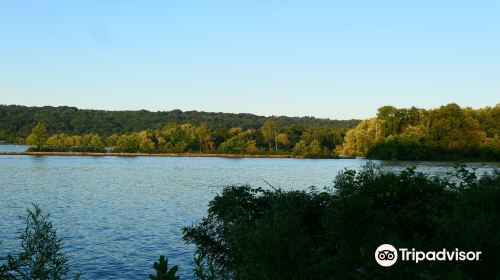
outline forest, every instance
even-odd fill
[[[493,107],[487,107],[479,109],[462,108],[456,104],[449,104],[436,109],[426,110],[413,107],[409,109],[386,106],[380,108],[376,117],[364,120],[353,129],[346,133],[343,144],[335,149],[338,154],[364,156],[371,159],[402,160],[479,160],[500,161],[500,103]]]
[[[205,123],[198,126],[190,124],[169,124],[161,129],[150,129],[124,134],[113,134],[104,138],[97,134],[75,135],[69,135],[62,133],[57,133],[49,136],[44,125],[40,123],[36,125],[26,139],[26,143],[33,146],[28,151],[59,152],[105,152],[107,147],[112,149],[112,152],[129,153],[207,153],[260,155],[265,154],[290,154],[312,158],[334,158],[334,148],[341,143],[347,129],[327,128],[317,127],[306,129],[297,125],[279,128],[274,121],[268,120],[258,129],[244,129],[237,127],[226,129],[222,128],[214,131]]]
[[[166,112],[131,111],[106,111],[84,110],[67,107],[42,107],[0,106],[0,140],[32,145],[31,151],[102,152],[106,151],[136,153],[210,153],[233,154],[283,154],[311,158],[366,157],[370,159],[397,160],[463,160],[500,161],[500,105],[478,109],[462,108],[456,104],[449,104],[435,109],[380,107],[375,117],[361,121],[351,120],[340,121],[305,117],[261,117],[256,115],[174,111]]]
[[[360,120],[333,120],[310,117],[292,117],[280,116],[266,117],[243,113],[237,114],[174,110],[170,111],[154,112],[144,110],[134,111],[119,111],[87,110],[64,106],[60,107],[47,106],[43,107],[31,107],[16,105],[0,105],[0,139],[10,143],[22,143],[37,123],[43,123],[46,127],[48,134],[63,133],[73,135],[95,134],[104,137],[114,134],[125,134],[150,129],[161,129],[167,124],[190,124],[194,126],[205,124],[209,126],[212,130],[227,129],[238,127],[244,130],[251,129],[259,129],[266,120],[274,120],[279,127],[292,127],[296,126],[306,128],[316,127],[329,128],[352,128],[358,124]]]

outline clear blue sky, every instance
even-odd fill
[[[186,0],[172,1],[20,1],[0,1],[0,104],[45,105],[69,105],[84,108],[106,109],[193,110],[253,113],[263,115],[313,116],[343,119],[372,117],[381,105],[432,107],[454,102],[462,106],[482,107],[500,102],[500,1],[284,1],[190,1]]]

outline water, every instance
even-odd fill
[[[29,146],[23,145],[6,145],[0,144],[0,152],[22,152],[26,151]]]
[[[337,172],[345,168],[358,168],[367,161],[363,160],[240,159],[213,158],[107,157],[12,156],[11,156],[0,156],[0,256],[14,252],[19,246],[16,232],[24,226],[18,218],[32,202],[38,204],[50,214],[60,237],[64,239],[65,251],[70,256],[73,271],[82,273],[82,279],[145,279],[154,271],[151,267],[161,254],[168,256],[170,264],[179,264],[181,279],[193,279],[192,272],[194,247],[183,244],[181,228],[199,222],[206,213],[208,203],[224,185],[239,184],[266,187],[267,183],[285,189],[303,189],[313,185],[320,187],[331,186]],[[385,169],[400,170],[408,166],[417,165],[418,170],[436,174],[443,174],[451,170],[452,164],[439,162],[380,162]],[[480,168],[479,172],[490,170],[494,167],[500,167],[500,163],[490,163]],[[0,145],[1,150],[18,150],[26,147]]]

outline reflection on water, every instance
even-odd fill
[[[287,189],[303,189],[313,185],[320,187],[331,186],[337,172],[345,168],[358,168],[367,161],[361,159],[351,160],[252,159],[202,158],[115,157],[0,156],[0,232],[0,254],[4,255],[19,247],[15,232],[23,226],[18,218],[32,202],[37,203],[50,214],[60,236],[64,239],[65,249],[71,258],[73,270],[83,273],[82,279],[144,279],[153,272],[151,267],[160,255],[167,255],[171,264],[179,264],[181,279],[192,279],[193,247],[185,245],[181,240],[181,228],[197,222],[205,215],[208,202],[226,184],[249,184],[255,186],[267,187],[266,181],[276,187]],[[417,170],[437,174],[446,174],[454,164],[439,162],[379,162],[384,169],[399,170],[416,164]],[[490,163],[482,167],[475,162],[472,166],[479,167],[478,172],[489,170],[494,167],[500,167],[500,163]]]

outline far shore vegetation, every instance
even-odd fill
[[[342,154],[365,156],[370,159],[421,160],[471,160],[500,161],[500,103],[493,107],[488,107],[480,109],[462,108],[455,104],[449,104],[436,109],[426,110],[413,107],[409,109],[400,109],[390,106],[385,106],[380,108],[376,117],[364,120],[353,129],[348,131],[345,136],[344,143],[336,150]]]
[[[381,107],[376,117],[360,121],[341,121],[309,118],[263,117],[247,114],[233,114],[173,111],[169,112],[115,112],[84,110],[67,107],[44,107],[0,106],[0,115],[4,121],[0,125],[0,140],[32,145],[29,151],[50,152],[108,152],[131,153],[189,153],[255,155],[286,155],[309,158],[364,157],[371,159],[400,160],[443,160],[500,161],[500,105],[480,109],[462,108],[453,103],[439,108],[429,110],[416,108],[400,109],[390,106]],[[38,111],[38,117],[27,118],[26,111]],[[26,130],[28,122],[32,124],[31,131]]]

